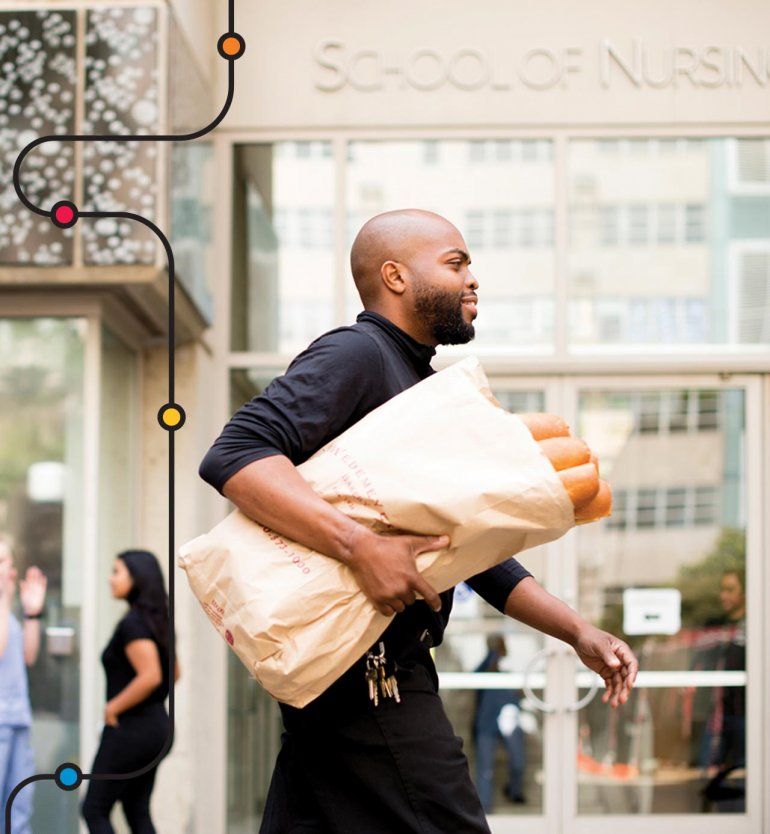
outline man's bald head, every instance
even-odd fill
[[[441,239],[454,238],[461,241],[461,235],[454,225],[440,215],[415,208],[386,212],[375,216],[365,223],[356,237],[351,250],[351,272],[365,308],[375,302],[384,288],[381,278],[381,266],[388,261],[409,265],[416,253],[426,246]]]

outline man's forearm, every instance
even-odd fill
[[[519,582],[510,593],[505,605],[505,614],[526,624],[531,627],[574,646],[580,629],[585,625],[585,620],[575,611],[558,598],[548,592],[532,577],[526,577]]]
[[[223,490],[225,496],[247,516],[281,534],[310,548],[347,564],[351,550],[351,541],[354,536],[368,533],[365,528],[339,511],[313,491],[288,458],[282,455],[275,455],[251,463],[232,476],[225,484]]]

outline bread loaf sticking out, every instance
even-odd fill
[[[571,435],[569,426],[563,418],[553,414],[542,412],[517,413],[557,472],[574,506],[576,524],[584,524],[610,516],[612,508],[612,493],[609,483],[599,478],[599,460],[584,441]]]

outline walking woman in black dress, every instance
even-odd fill
[[[144,767],[160,753],[169,734],[170,722],[164,705],[169,689],[168,600],[159,563],[152,553],[142,550],[128,550],[117,555],[109,582],[113,597],[126,600],[131,607],[118,624],[102,656],[107,682],[107,701],[104,714],[105,724],[99,748],[91,769],[93,773],[127,773]],[[132,834],[156,834],[150,815],[150,801],[157,765],[141,776],[130,779],[90,780],[88,791],[82,806],[82,814],[91,834],[115,834],[109,818],[115,802],[120,801]],[[175,669],[175,679],[179,677],[178,665]]]

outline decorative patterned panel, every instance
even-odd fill
[[[159,132],[158,69],[158,12],[148,7],[92,9],[87,13],[85,100],[86,117],[83,132],[99,134],[150,134]],[[150,219],[155,219],[158,187],[157,168],[158,144],[153,142],[127,143],[88,142],[84,147],[84,206],[86,210],[113,211],[132,210]],[[157,240],[146,227],[132,221],[102,219],[83,224],[84,262],[90,265],[105,265],[151,263],[155,260]]]
[[[58,266],[72,263],[72,230],[62,230],[54,226],[49,219],[33,214],[19,202],[11,181],[11,173],[19,151],[30,142],[42,135],[73,133],[76,90],[76,40],[75,11],[0,12],[0,167],[5,172],[0,190],[0,263],[18,265]],[[60,199],[72,199],[75,176],[74,147],[71,143],[49,142],[33,150],[26,158],[22,172],[22,186],[26,195],[36,204],[47,209]]]

